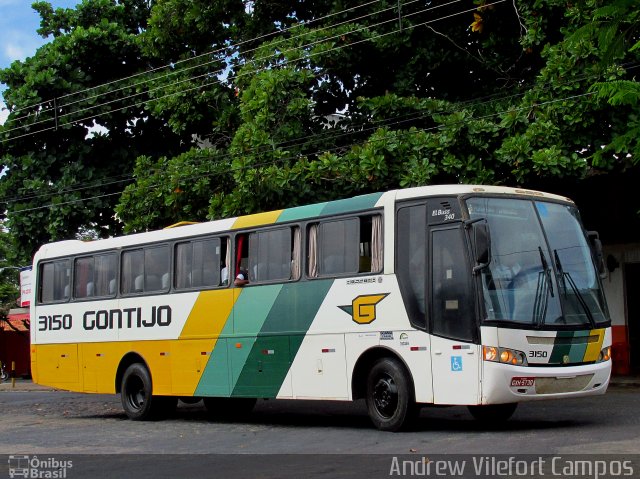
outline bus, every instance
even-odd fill
[[[213,416],[228,417],[249,412],[259,398],[350,401],[364,399],[372,424],[382,430],[395,431],[413,424],[420,407],[427,405],[465,405],[477,420],[508,420],[519,402],[605,394],[610,379],[612,338],[608,311],[601,283],[603,253],[597,236],[584,230],[575,204],[568,198],[542,192],[497,186],[441,185],[403,189],[95,241],[63,241],[42,246],[34,257],[35,282],[31,312],[31,363],[34,382],[76,392],[120,394],[124,411],[133,421],[161,417],[174,409],[178,401],[200,401]]]

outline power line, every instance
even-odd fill
[[[280,67],[299,61],[306,60],[312,57],[328,53],[393,34],[433,23],[459,15],[476,11],[475,7],[448,15],[385,33],[376,35],[327,50],[310,54],[296,60],[288,60],[279,64]],[[114,113],[125,109],[138,107],[150,102],[197,90],[220,83],[220,79],[190,88],[171,93],[155,98],[111,110],[107,113]],[[63,126],[84,122],[99,117],[101,113],[86,117],[45,128],[6,139],[3,141],[9,141],[56,129]],[[137,93],[124,98],[110,101],[101,105],[58,116],[57,119],[76,114],[80,112],[138,96],[144,93]],[[395,18],[354,30],[347,34],[354,33],[398,20]],[[233,79],[271,69],[271,66],[234,75]],[[36,124],[53,121],[51,119],[3,131],[7,133],[14,130],[32,127]],[[343,33],[335,36],[308,44],[302,47],[313,46],[323,42],[343,36]],[[431,7],[403,16],[406,18],[420,14],[441,6]],[[508,0],[499,0],[485,5],[487,7],[503,3]],[[157,90],[175,85],[174,83],[153,89]],[[186,79],[176,83],[183,83],[191,79]],[[198,79],[209,74],[198,75]],[[266,58],[276,58],[274,54]]]
[[[54,193],[40,195],[39,197],[45,196],[49,196],[57,194],[61,194],[60,190],[59,192],[52,192]],[[86,187],[81,187],[76,190],[81,190],[89,188],[90,187],[84,186]],[[354,135],[362,132],[353,132],[348,134],[353,135]],[[296,141],[294,140],[290,140],[284,143],[289,143],[292,141]],[[130,180],[122,180],[118,182],[124,182]],[[499,98],[498,100],[501,100],[505,98],[504,96],[503,98]],[[310,136],[306,137],[303,137],[303,139],[309,138]],[[68,191],[77,191],[75,190],[65,190]],[[414,119],[411,119],[407,121],[411,121]],[[345,136],[343,135],[336,135],[339,136]],[[396,33],[394,32],[389,32],[392,33]],[[372,38],[376,38],[378,37],[374,37]],[[634,68],[636,67],[632,67],[630,68]],[[294,146],[296,145],[292,145],[290,146]],[[415,25],[418,26],[420,25]],[[579,80],[574,80],[577,81]],[[182,92],[177,92],[180,93]],[[316,135],[319,136],[321,135]]]
[[[183,181],[191,179],[220,176],[226,174],[230,174],[244,169],[275,165],[293,159],[298,159],[301,155],[296,155],[291,157],[281,158],[275,161],[264,162],[236,168],[232,167],[228,170],[209,174],[200,174],[196,176],[182,178]],[[80,203],[87,201],[123,194],[124,190],[120,192],[103,194],[87,198],[83,198],[60,203],[53,203],[37,207],[16,210],[11,212],[13,214],[28,212],[55,207],[62,205]],[[536,104],[536,106],[543,106],[559,102],[587,97],[595,95],[595,92],[587,92]],[[468,120],[460,120],[441,125],[439,125],[429,128],[405,132],[408,134],[418,134],[436,130],[451,126],[460,123],[466,122]],[[486,119],[506,113],[513,112],[530,110],[531,106],[516,108],[472,118],[474,120],[479,120]],[[345,148],[345,145],[329,149],[325,149],[303,155],[305,157],[321,154]],[[137,190],[151,189],[159,186],[157,183],[153,185],[140,185],[135,188]]]
[[[4,134],[12,131],[29,128],[45,123],[55,122],[54,126],[38,130],[25,135],[15,136],[9,139],[19,139],[32,133],[36,133],[54,130],[65,125],[82,122],[88,119],[95,119],[99,114],[71,122],[59,123],[60,120],[67,117],[130,99],[168,88],[197,79],[213,76],[217,76],[225,71],[225,68],[217,71],[204,73],[159,86],[146,91],[136,93],[72,112],[58,115],[54,117],[34,122],[27,125],[19,126],[4,130]],[[309,48],[329,41],[343,37],[389,23],[393,23],[397,21],[396,17],[375,24],[362,27],[346,32],[344,32],[296,47],[255,59],[249,60],[249,62],[254,63],[265,60],[274,59],[278,56],[299,49]],[[348,44],[341,47],[331,49],[326,51],[308,55],[306,58],[324,54],[360,43],[378,38],[385,35],[396,33],[404,29],[400,29],[381,35],[375,35],[370,38]],[[272,67],[267,66],[239,73],[231,77],[231,81],[236,80],[241,77],[265,71]],[[422,10],[405,15],[405,18],[450,5],[461,0],[453,0],[444,4],[426,8]],[[144,105],[147,101],[151,101],[166,98],[172,94],[156,98],[151,98],[143,102],[134,104],[126,107],[111,110],[107,113],[117,112],[129,107],[133,108]],[[224,83],[224,80],[219,79],[195,87],[195,89],[211,86]],[[449,16],[433,19],[432,22],[464,13],[468,13],[477,10],[473,8]],[[358,18],[360,19],[375,15],[396,8],[392,7],[381,11],[368,14]],[[296,60],[291,60],[283,62],[278,66],[282,66],[297,61],[302,61],[304,58]],[[191,91],[193,89],[189,89],[175,92],[175,94]],[[490,5],[501,3],[507,0],[499,0]],[[294,38],[305,36],[307,33],[292,37]],[[411,0],[407,5],[415,2],[419,0]],[[147,82],[155,81],[157,79],[151,79]],[[290,39],[285,39],[281,41],[290,41]],[[174,73],[180,73],[185,70],[182,70]],[[351,23],[351,21],[343,22],[344,23]],[[412,28],[403,28],[406,30]],[[228,77],[226,81],[230,81]],[[321,31],[326,28],[318,30]]]
[[[15,112],[51,103],[56,99],[61,99],[66,98],[107,86],[120,82],[125,81],[163,69],[173,67],[180,64],[225,51],[235,46],[236,48],[245,44],[262,40],[271,36],[278,35],[290,30],[299,26],[298,24],[266,34],[250,39],[238,42],[230,47],[226,46],[221,48],[203,53],[191,58],[181,60],[157,67],[122,78],[84,89],[77,92],[68,93],[54,98],[20,108],[12,111]],[[301,24],[308,25],[338,15],[346,13],[378,2],[380,0],[372,0],[363,4],[326,15],[326,16],[311,20]]]
[[[375,121],[371,123],[367,121],[355,126],[368,126],[365,128],[336,134],[332,129],[328,129],[323,132],[287,140],[268,147],[260,147],[247,152],[251,154],[260,154],[271,150],[272,146],[280,148],[289,148],[302,145],[304,141],[315,138],[319,142],[330,138],[334,140],[339,138],[361,134],[378,128],[396,125],[418,120],[439,114],[450,114],[454,112],[443,110],[425,112],[416,112]],[[104,178],[98,183],[75,188],[69,188],[39,195],[29,195],[21,197],[13,197],[0,199],[0,203],[20,202],[38,198],[85,190],[107,185],[133,181],[133,174]],[[526,92],[498,97],[494,95],[473,99],[458,104],[457,108],[470,104],[475,107],[486,105],[523,96],[532,90],[527,90]],[[554,85],[554,87],[570,85],[588,79],[592,79],[602,76],[602,74],[595,74],[591,75],[583,75],[572,80]],[[630,70],[636,68],[640,65],[631,62],[617,66]],[[535,88],[537,92],[547,92],[553,87]],[[105,184],[105,180],[114,180],[118,178],[124,179]],[[348,144],[340,148],[348,147]],[[200,161],[206,161],[205,157]],[[226,157],[231,158],[230,154]],[[394,122],[391,120],[399,120]]]

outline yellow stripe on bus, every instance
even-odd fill
[[[586,349],[583,360],[585,362],[589,362],[597,360],[602,349],[602,345],[604,340],[605,333],[605,329],[597,329],[590,332],[590,337],[598,336],[597,341],[589,342]]]
[[[232,229],[238,229],[257,226],[262,225],[271,224],[275,223],[283,211],[284,210],[278,210],[245,216],[240,217],[233,223]]]
[[[180,339],[191,338],[217,338],[221,332],[232,310],[234,303],[234,289],[224,289],[218,290],[204,291],[200,293],[189,315],[180,335]]]
[[[73,344],[50,344],[32,345],[33,355],[38,358],[35,374],[40,384],[76,391],[107,393],[114,393],[116,373],[122,358],[128,353],[132,352],[141,356],[150,369],[154,394],[191,396],[196,389],[211,353],[224,326],[231,313],[235,299],[233,288],[224,290],[206,291],[199,294],[180,335],[180,339],[166,340],[101,342]]]

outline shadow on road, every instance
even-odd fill
[[[273,427],[373,429],[373,426],[366,413],[366,408],[361,400],[353,403],[289,400],[264,400],[258,402],[253,412],[240,418],[230,419],[211,418],[201,402],[194,404],[180,404],[176,411],[163,421],[201,422],[228,424],[257,425]],[[409,430],[413,432],[427,431],[436,432],[476,432],[491,431],[520,432],[561,429],[569,427],[580,427],[590,424],[589,420],[582,417],[578,419],[554,420],[519,418],[517,411],[512,419],[506,422],[490,424],[482,423],[474,420],[464,407],[424,407],[421,412],[420,416]],[[77,417],[128,421],[124,412],[111,410],[101,414],[75,415]]]

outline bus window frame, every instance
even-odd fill
[[[162,241],[160,242],[149,243],[123,248],[119,251],[119,260],[118,271],[119,269],[118,293],[117,297],[121,297],[126,298],[130,297],[153,296],[163,294],[168,294],[172,292],[173,262],[173,255],[172,246],[176,241]],[[150,291],[145,291],[144,288],[146,276],[145,267],[146,258],[145,257],[145,250],[147,249],[163,247],[165,245],[169,251],[169,266],[168,270],[169,278],[169,285],[167,288]],[[123,281],[123,270],[122,263],[125,254],[134,251],[143,251],[143,270],[142,274],[143,278],[143,291],[137,292],[128,292],[126,293],[122,291]]]
[[[95,252],[91,254],[84,254],[70,257],[72,261],[72,294],[70,302],[84,302],[105,299],[115,299],[118,297],[120,280],[119,282],[120,270],[120,255],[118,249],[113,249],[109,250],[106,250]],[[95,267],[95,258],[98,256],[105,256],[111,254],[115,255],[116,265],[116,274],[115,278],[116,284],[115,292],[113,294],[105,295],[99,295],[80,297],[75,296],[76,263],[76,261],[89,258],[94,258],[94,269]]]
[[[309,219],[301,225],[302,231],[302,241],[304,248],[301,254],[304,260],[301,264],[302,270],[301,277],[303,276],[308,280],[324,280],[334,278],[346,278],[356,276],[378,275],[383,273],[384,269],[385,243],[384,245],[385,231],[385,214],[384,209],[380,208],[367,210],[336,215],[330,215]],[[358,240],[359,242],[361,233],[360,229],[361,223],[363,217],[373,217],[377,216],[381,218],[382,238],[382,248],[380,262],[381,266],[378,271],[350,272],[335,274],[320,274],[319,271],[317,276],[311,276],[309,270],[309,229],[314,225],[336,221],[340,221],[348,219],[358,219]]]
[[[195,236],[177,239],[171,243],[171,262],[170,266],[171,272],[171,279],[169,293],[182,293],[187,292],[216,290],[228,288],[230,283],[231,274],[229,272],[227,284],[222,284],[203,286],[191,286],[187,288],[181,288],[176,286],[177,281],[176,258],[176,250],[179,245],[187,243],[192,244],[195,242],[202,242],[216,239],[220,240],[220,247],[227,240],[227,248],[231,248],[232,234],[228,232],[223,232],[220,234],[208,234],[200,236]],[[227,267],[231,270],[231,264]],[[221,274],[218,276],[221,278]]]
[[[50,258],[39,261],[37,265],[37,281],[36,288],[37,293],[36,298],[36,304],[41,306],[69,303],[73,301],[74,267],[74,256],[65,255],[65,256]],[[43,274],[42,270],[46,264],[51,264],[64,261],[68,261],[70,265],[69,267],[70,271],[69,278],[69,294],[65,299],[52,301],[42,301],[42,279]]]
[[[239,273],[236,262],[238,245],[238,237],[245,236],[247,243],[247,269],[250,265],[249,256],[250,250],[249,241],[250,235],[263,232],[288,228],[293,237],[296,228],[300,229],[300,243],[301,243],[298,260],[301,264],[301,268],[305,267],[302,251],[302,246],[305,242],[306,237],[303,223],[297,222],[289,222],[285,223],[278,223],[232,231],[230,235],[232,243],[230,270],[234,273],[229,275],[229,286],[244,288],[255,286],[293,283],[302,280],[304,277],[302,270],[298,278],[291,278],[287,280],[250,281],[242,286],[234,286],[233,283]],[[292,251],[291,260],[293,260],[293,249],[294,245],[292,240],[291,247]]]

